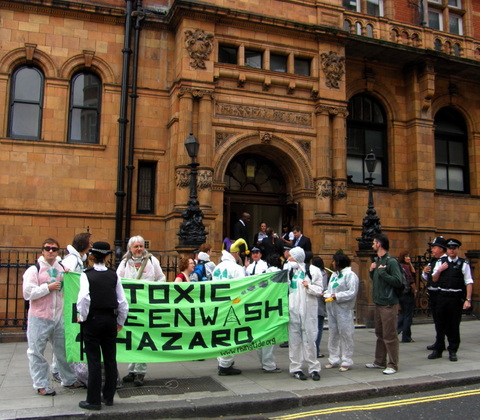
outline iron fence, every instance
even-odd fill
[[[35,264],[40,254],[39,249],[25,249],[0,248],[0,329],[19,329],[26,330],[27,322],[28,302],[23,299],[23,274],[30,266]],[[157,252],[148,251],[159,259],[163,271],[168,281],[173,281],[177,272],[178,257],[169,255],[161,255]],[[115,269],[113,257],[106,262],[109,267]],[[59,250],[60,257],[63,257],[65,250]]]

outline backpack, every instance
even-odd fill
[[[306,276],[308,276],[312,281],[312,276],[310,272],[310,265],[311,264],[307,263],[305,265],[306,270],[305,271]],[[294,271],[293,269],[289,269],[289,279],[292,280],[294,275]]]
[[[408,275],[404,268],[396,258],[393,258],[397,263],[400,269],[401,274],[402,278],[402,283],[401,287],[393,288],[394,292],[397,297],[398,298],[402,296],[402,295],[406,295],[410,294],[412,289],[410,283]],[[392,257],[388,257],[389,260]]]
[[[202,260],[199,260],[196,265],[193,272],[190,275],[190,281],[195,282],[202,281],[206,281],[207,279],[205,265],[206,261]]]

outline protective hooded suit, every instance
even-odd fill
[[[31,303],[28,314],[28,326],[27,330],[28,348],[27,353],[29,361],[30,372],[33,382],[33,387],[37,389],[48,388],[50,384],[49,379],[49,364],[44,356],[47,340],[51,343],[63,386],[69,386],[76,382],[76,375],[66,361],[64,331],[63,308],[63,290],[49,292],[48,285],[51,281],[63,281],[63,269],[58,262],[59,258],[51,266],[42,256],[37,260],[39,269],[35,265],[30,267],[23,275],[23,298]]]
[[[290,320],[288,328],[289,334],[289,351],[290,365],[289,369],[292,374],[302,370],[302,364],[308,365],[308,373],[320,372],[321,368],[320,362],[316,359],[316,339],[318,331],[318,322],[317,318],[318,308],[318,303],[317,298],[322,292],[322,276],[316,271],[312,270],[311,274],[312,278],[306,275],[304,262],[305,258],[305,254],[303,249],[298,246],[290,250],[290,255],[295,261],[290,261],[289,286],[289,308]],[[303,285],[305,280],[307,285]]]
[[[216,267],[213,273],[212,281],[226,280],[230,280],[245,277],[245,269],[236,263],[235,257],[228,252],[222,249],[222,254],[221,261]],[[223,356],[217,358],[220,368],[228,368],[232,366],[234,362],[234,355],[230,356]]]
[[[326,305],[328,317],[329,331],[329,340],[328,344],[329,352],[329,363],[334,366],[340,365],[345,367],[349,367],[353,365],[354,337],[354,310],[356,298],[358,292],[359,280],[357,276],[351,269],[351,267],[345,267],[339,272],[335,272],[331,277],[328,286],[326,297],[335,294],[335,300],[327,301]]]

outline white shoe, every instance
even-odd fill
[[[365,367],[371,369],[385,369],[385,366],[378,365],[374,363],[369,363],[365,364]]]
[[[383,371],[383,374],[389,375],[397,373],[397,370],[396,370],[392,368],[389,367],[387,368]]]
[[[326,368],[324,369],[329,369],[334,368],[340,366],[337,364],[333,364],[329,363],[324,366]]]

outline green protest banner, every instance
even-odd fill
[[[287,324],[289,320],[288,305],[288,272],[282,271],[247,277],[241,279],[210,282],[184,283],[166,283],[146,282],[141,280],[121,279],[129,305],[129,314],[124,327],[117,336],[117,361],[124,363],[184,361],[211,358],[242,353],[288,340]],[[76,322],[76,303],[79,287],[79,273],[66,273],[64,277],[65,323],[65,333],[68,362],[86,361],[86,357],[81,353],[80,327]]]

